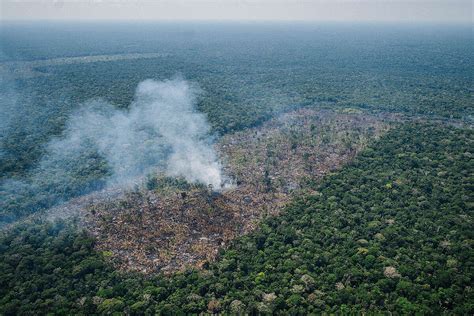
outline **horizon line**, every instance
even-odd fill
[[[358,24],[369,24],[373,23],[392,24],[430,24],[453,25],[474,25],[474,20],[467,21],[467,20],[413,20],[406,20],[402,19],[398,20],[365,20],[359,19],[351,20],[333,19],[335,20],[299,19],[150,19],[117,19],[113,18],[95,19],[67,19],[57,18],[13,19],[4,19],[0,18],[0,23],[43,22],[80,23],[99,22],[103,23],[126,22],[140,23],[141,22],[147,23],[151,22],[174,23],[172,22],[185,23],[280,23],[284,24],[291,23],[300,23],[304,24],[325,23]]]

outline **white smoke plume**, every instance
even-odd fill
[[[0,223],[12,221],[17,217],[56,205],[76,196],[109,186],[126,188],[141,182],[149,173],[163,173],[169,176],[185,178],[188,182],[212,185],[214,189],[221,190],[228,182],[223,175],[221,165],[214,149],[209,125],[205,115],[196,110],[196,98],[199,92],[198,88],[182,79],[163,81],[146,80],[140,83],[136,90],[134,100],[127,110],[121,110],[104,101],[90,101],[71,114],[61,135],[50,140],[44,147],[44,154],[36,166],[29,170],[25,177],[4,178],[0,182],[0,219]],[[10,125],[2,124],[2,131],[6,131]],[[31,125],[34,127],[42,124],[35,120]]]
[[[217,189],[221,188],[223,180],[220,164],[209,137],[210,127],[204,114],[197,112],[195,108],[198,89],[182,79],[176,79],[165,81],[146,80],[140,83],[136,89],[135,98],[128,111],[118,110],[100,101],[91,102],[72,115],[68,123],[63,137],[51,142],[48,151],[58,157],[64,157],[65,152],[73,152],[85,144],[96,147],[100,155],[104,157],[112,171],[110,182],[115,185],[126,184],[147,173],[157,169],[163,171],[170,176],[180,176],[191,182],[210,184]]]

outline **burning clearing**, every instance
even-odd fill
[[[220,248],[224,247],[233,239],[255,229],[259,221],[268,216],[277,215],[292,195],[297,194],[308,180],[314,181],[351,160],[370,141],[378,137],[390,127],[379,117],[358,113],[342,113],[334,111],[301,109],[271,120],[261,126],[222,137],[216,147],[224,162],[226,174],[234,180],[235,186],[218,193],[212,187],[190,184],[183,180],[157,175],[149,179],[147,188],[128,193],[119,198],[92,204],[86,208],[85,222],[97,240],[97,248],[102,251],[122,270],[150,273],[162,271],[168,273],[190,267],[201,267],[215,258]]]

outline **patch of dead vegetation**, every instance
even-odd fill
[[[317,111],[309,109],[300,109],[270,121],[261,127],[240,132],[223,137],[219,145],[219,149],[227,160],[226,173],[236,179],[239,185],[247,185],[260,192],[274,191],[286,194],[303,186],[306,180],[320,178],[329,171],[336,169],[350,160],[373,139],[380,136],[387,129],[387,125],[378,118],[364,114],[348,114],[325,110]]]
[[[189,267],[201,267],[216,257],[219,249],[228,245],[230,241],[255,229],[260,221],[267,216],[277,215],[295,192],[301,192],[308,180],[315,181],[349,161],[372,140],[378,137],[388,129],[388,124],[378,117],[357,113],[338,113],[333,111],[301,109],[271,120],[259,127],[224,136],[216,146],[225,163],[225,173],[235,179],[236,187],[222,192],[215,192],[211,189],[193,186],[186,190],[142,190],[130,193],[117,200],[96,203],[86,209],[85,223],[97,238],[97,249],[112,253],[111,260],[122,270],[142,271],[146,273],[161,272],[172,272]]]

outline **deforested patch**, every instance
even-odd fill
[[[96,247],[105,254],[120,270],[150,273],[160,272],[169,273],[191,267],[200,268],[217,257],[219,249],[226,247],[232,239],[255,230],[264,217],[278,215],[292,196],[308,189],[308,182],[315,183],[325,175],[350,161],[370,142],[377,138],[389,129],[390,124],[382,118],[362,113],[342,113],[337,111],[301,109],[273,119],[259,127],[223,136],[214,147],[221,159],[224,173],[232,178],[236,186],[218,192],[211,186],[186,181],[183,177],[174,178],[162,173],[149,176],[146,187],[134,190],[115,199],[109,199],[90,204],[82,210],[86,226],[97,239]]]

